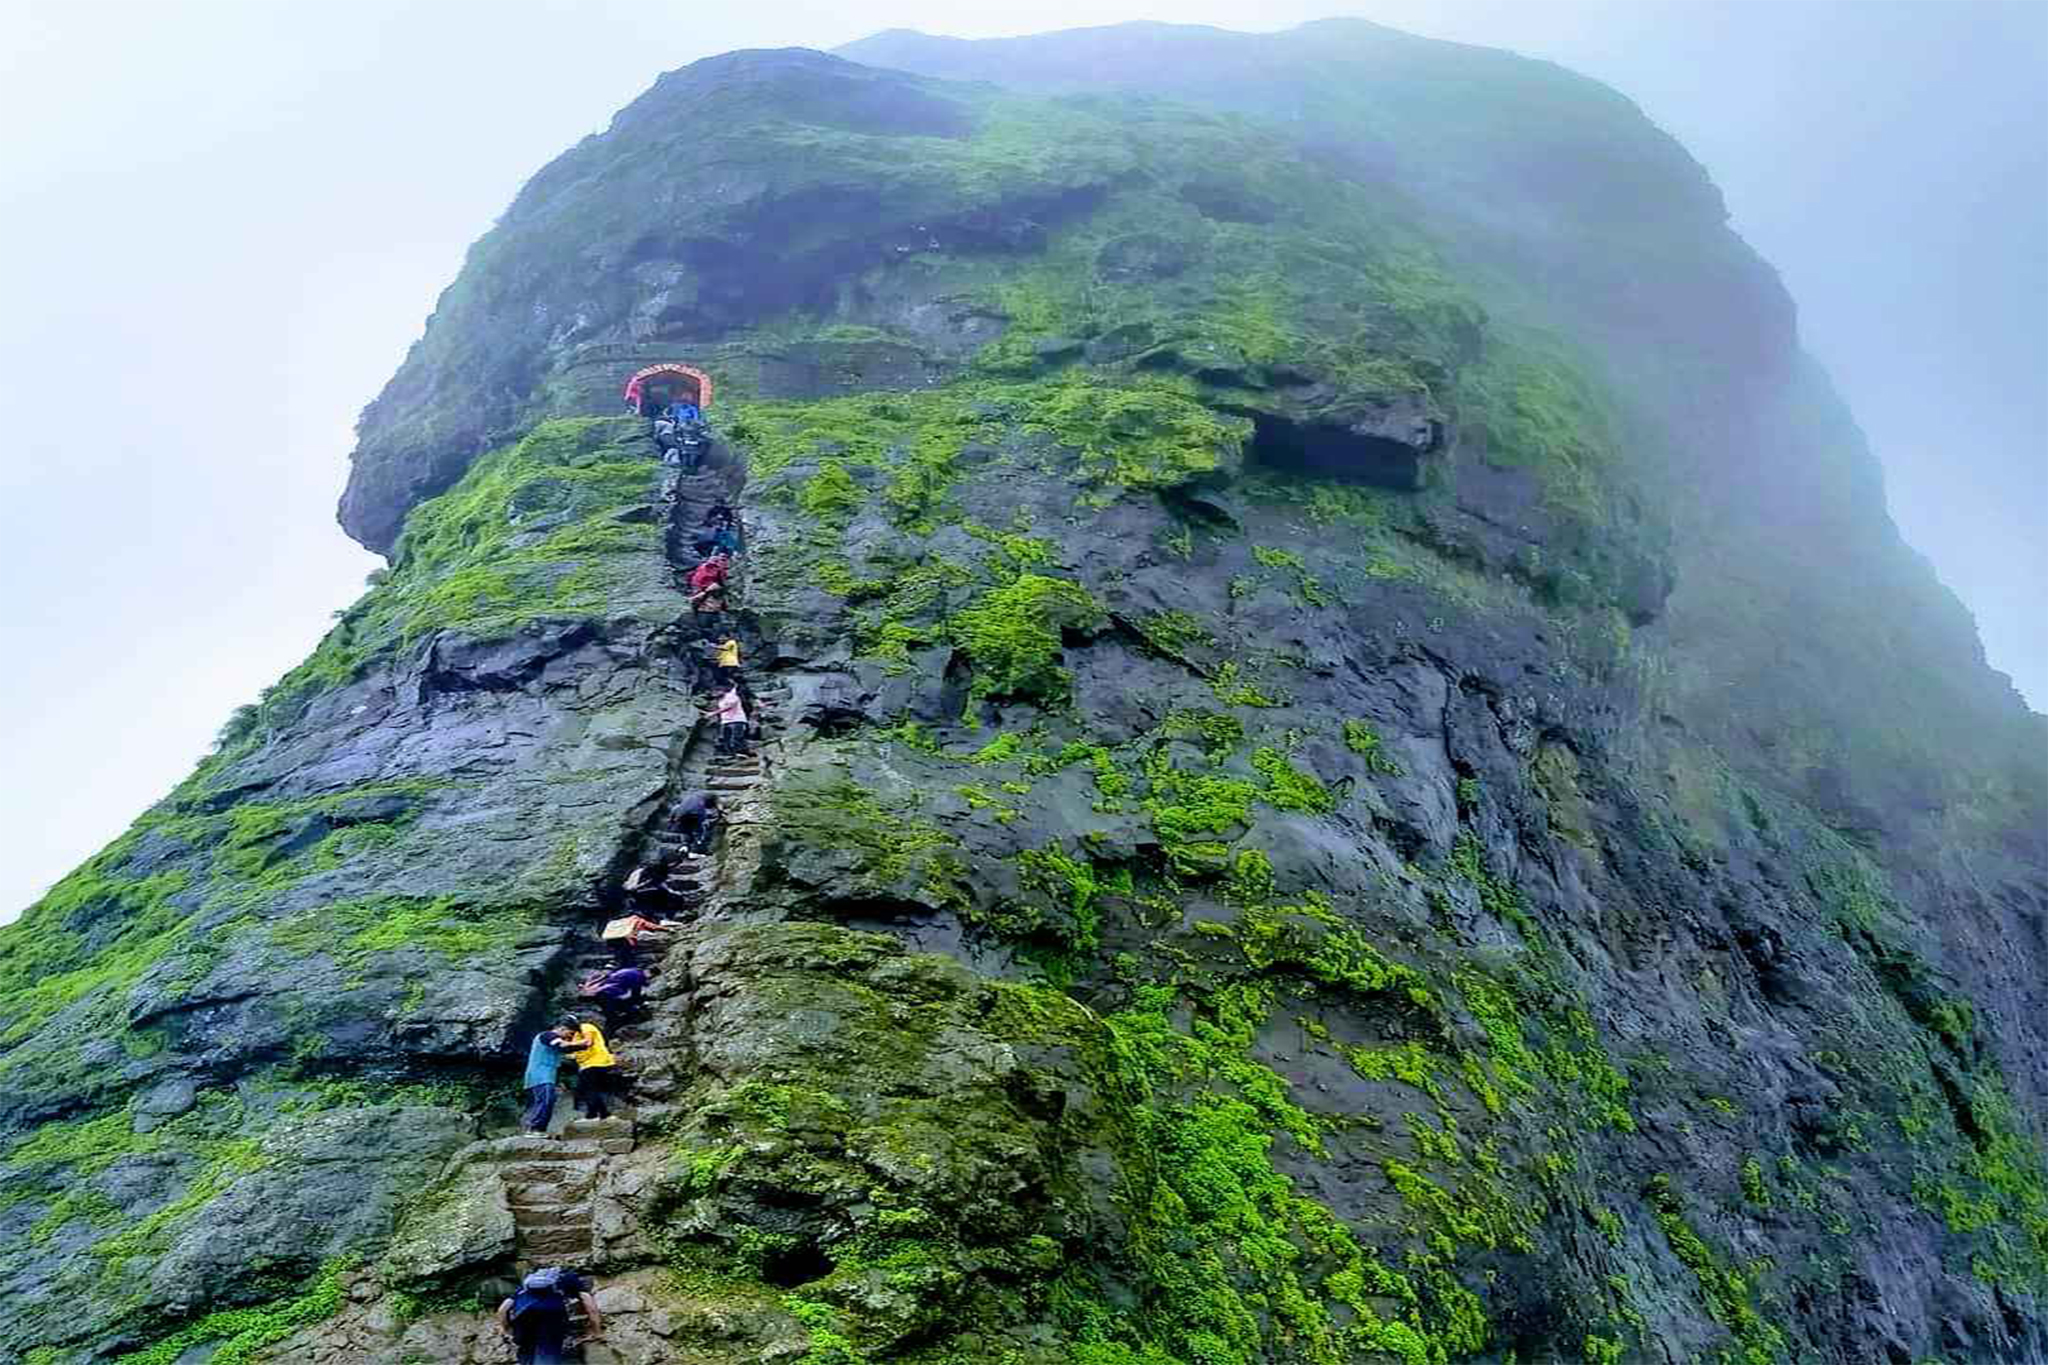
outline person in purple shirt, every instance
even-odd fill
[[[593,1001],[603,1013],[607,1031],[614,1031],[641,1012],[644,992],[658,969],[633,966],[621,966],[594,975],[584,981],[579,989],[580,995]]]

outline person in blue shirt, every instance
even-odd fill
[[[550,1126],[556,1097],[556,1082],[564,1054],[573,1048],[571,1031],[558,1026],[536,1034],[530,1045],[524,1080],[528,1104],[524,1122],[528,1132],[545,1133]]]
[[[702,412],[696,403],[686,399],[680,399],[669,405],[666,414],[670,421],[674,421],[680,428],[702,420]]]

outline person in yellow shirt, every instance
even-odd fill
[[[585,1118],[600,1119],[611,1117],[610,1100],[617,1095],[617,1059],[608,1046],[603,1033],[594,1021],[568,1016],[562,1020],[562,1027],[571,1031],[567,1040],[567,1056],[577,1064],[575,1093]]]
[[[716,682],[720,687],[729,687],[738,683],[741,661],[741,650],[739,642],[735,636],[729,635],[712,646],[713,659]]]

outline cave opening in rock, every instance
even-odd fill
[[[1361,433],[1333,424],[1302,422],[1266,413],[1254,413],[1250,455],[1253,463],[1279,472],[1317,478],[1340,479],[1407,491],[1421,488],[1423,459],[1429,448],[1375,435]]]
[[[793,1246],[769,1248],[764,1254],[761,1275],[765,1282],[779,1288],[791,1288],[823,1278],[834,1271],[834,1263],[824,1252],[807,1242],[799,1242]]]

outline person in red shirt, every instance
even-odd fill
[[[693,592],[701,592],[706,589],[723,584],[726,577],[729,561],[722,552],[714,554],[699,564],[690,576],[689,584]]]
[[[722,612],[724,608],[725,583],[729,560],[723,553],[716,553],[699,564],[687,581],[690,605],[697,612]]]

